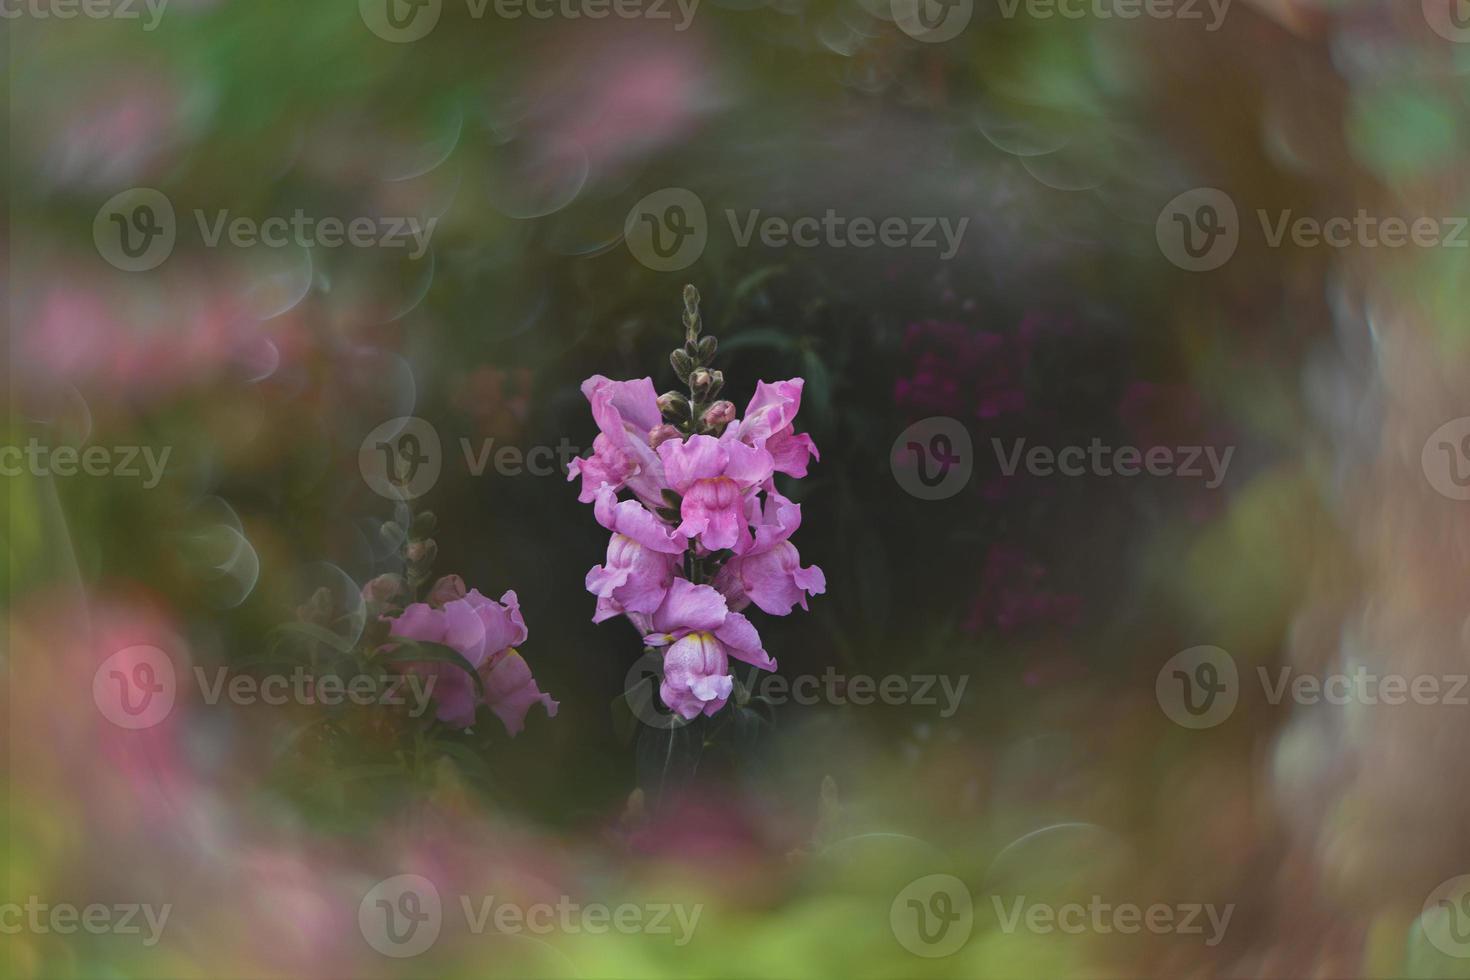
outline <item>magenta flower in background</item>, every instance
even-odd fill
[[[539,690],[529,668],[516,648],[529,637],[514,591],[508,591],[496,602],[473,590],[444,602],[441,608],[423,602],[409,605],[401,615],[391,621],[391,636],[448,646],[460,653],[477,670],[484,689],[484,703],[498,716],[511,736],[522,730],[527,713],[534,704],[541,703],[550,718],[556,716],[559,703]],[[439,719],[458,728],[473,725],[478,705],[472,680],[457,665],[423,662],[410,664],[408,669],[421,676],[435,678],[433,692]],[[450,575],[434,586],[433,595],[441,599],[463,588],[457,577]]]
[[[894,401],[902,409],[917,414],[938,414],[959,417],[971,416],[987,420],[1023,411],[1027,406],[1024,380],[1030,357],[1033,331],[1024,327],[1016,336],[975,330],[962,323],[930,320],[909,324],[903,342],[903,351],[913,359],[909,374],[895,380]]]
[[[1080,596],[1052,591],[1045,583],[1046,569],[1043,564],[1013,546],[997,544],[991,546],[986,555],[979,587],[963,627],[968,633],[991,627],[1004,633],[1035,625],[1073,625],[1081,611]]]

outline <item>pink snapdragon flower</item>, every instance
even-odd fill
[[[664,600],[673,580],[676,560],[687,548],[687,537],[672,530],[635,500],[618,501],[611,487],[604,483],[597,491],[594,513],[599,523],[613,533],[608,545],[606,565],[597,565],[586,574],[586,589],[598,597],[594,623],[625,613],[653,613]]]
[[[684,344],[670,353],[669,362],[688,394],[670,390],[655,396],[650,378],[620,382],[594,375],[582,385],[600,432],[592,455],[573,464],[569,477],[582,477],[580,500],[595,503],[596,520],[612,533],[605,564],[590,569],[585,585],[597,598],[594,622],[625,615],[650,647],[664,649],[661,699],[685,720],[718,712],[733,693],[730,658],[768,670],[776,669],[754,625],[739,611],[752,604],[777,616],[825,591],[825,577],[817,566],[803,567],[790,537],[800,524],[800,508],[775,490],[775,473],[801,479],[818,453],[811,439],[793,428],[804,385],[802,378],[758,384],[743,419],[736,416],[734,403],[721,397],[726,378],[711,366],[719,345],[714,337],[702,337],[698,289],[688,284],[683,291]],[[626,486],[637,499],[618,500],[618,492]]]
[[[800,525],[801,507],[772,489],[767,491],[763,510],[757,498],[751,498],[748,506],[755,529],[754,542],[748,550],[731,558],[719,571],[713,584],[728,600],[733,609],[740,610],[753,603],[763,611],[776,616],[788,615],[796,604],[807,610],[807,596],[824,594],[826,586],[824,573],[816,566],[802,567],[799,551],[789,539]]]
[[[529,668],[515,647],[525,642],[529,635],[514,591],[507,591],[497,603],[472,589],[461,598],[450,599],[440,609],[423,602],[409,605],[400,616],[391,621],[391,636],[448,646],[460,653],[477,670],[484,689],[484,703],[497,715],[511,736],[521,731],[532,704],[541,703],[550,717],[556,717],[559,703],[539,690]],[[437,662],[411,663],[408,669],[422,676],[435,678],[433,692],[439,719],[458,728],[473,725],[477,706],[473,682],[458,666]],[[443,594],[438,585],[433,592]]]
[[[776,662],[763,650],[757,629],[741,613],[729,611],[725,597],[712,586],[696,585],[684,579],[675,579],[665,598],[650,620],[652,630],[643,640],[649,647],[668,647],[664,657],[665,676],[659,693],[667,705],[687,720],[701,713],[711,715],[726,703],[733,687],[733,680],[729,675],[729,657],[766,670],[776,670]]]
[[[774,470],[798,478],[805,478],[810,458],[820,460],[820,455],[809,435],[795,433],[793,421],[799,409],[805,380],[797,378],[772,384],[758,381],[755,393],[748,405],[740,430],[741,441],[769,452],[773,460]]]
[[[582,383],[581,390],[590,403],[599,434],[593,441],[593,455],[572,461],[568,469],[568,480],[581,477],[580,503],[594,502],[600,485],[606,484],[617,490],[626,486],[645,502],[658,507],[665,484],[659,458],[649,444],[649,433],[663,422],[651,378],[628,381],[614,381],[596,374]]]
[[[682,495],[678,532],[691,538],[698,536],[701,545],[710,551],[734,548],[738,552],[749,546],[751,539],[745,516],[745,495],[765,484],[773,474],[774,460],[766,449],[746,443],[738,437],[743,428],[737,421],[720,438],[696,433],[683,441],[671,440],[660,444],[658,454],[670,487]]]

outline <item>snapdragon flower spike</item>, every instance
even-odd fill
[[[605,562],[587,573],[585,587],[597,597],[595,623],[623,614],[639,631],[648,646],[664,650],[664,677],[659,691],[667,706],[686,719],[717,713],[732,695],[731,658],[772,671],[777,663],[764,651],[756,627],[739,611],[753,604],[769,614],[784,615],[826,589],[825,575],[815,566],[804,567],[791,537],[800,524],[801,508],[775,490],[774,475],[802,478],[818,452],[810,437],[793,428],[804,386],[801,378],[759,384],[741,419],[732,402],[719,398],[726,381],[711,365],[718,346],[714,336],[700,337],[699,291],[688,285],[684,292],[685,344],[670,355],[670,364],[687,391],[655,395],[651,380],[613,381],[597,374],[582,384],[599,430],[590,456],[573,462],[568,479],[581,479],[580,501],[594,503],[595,517],[611,534]],[[635,499],[618,499],[625,488]]]

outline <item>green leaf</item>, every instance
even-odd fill
[[[389,640],[401,645],[399,649],[379,654],[376,658],[379,662],[394,663],[437,662],[448,663],[458,667],[470,676],[474,684],[477,700],[483,700],[484,694],[483,681],[475,667],[459,652],[442,644],[413,640],[392,635]]]
[[[651,799],[661,799],[665,789],[691,780],[697,771],[703,747],[702,727],[697,719],[688,725],[665,729],[645,727],[639,735],[636,750],[637,783]]]
[[[321,643],[336,651],[345,653],[352,649],[353,644],[343,636],[315,623],[303,622],[290,622],[279,625],[271,631],[273,635],[279,636],[283,635],[301,637]]]

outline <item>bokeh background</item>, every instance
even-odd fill
[[[447,0],[425,37],[387,40],[374,3],[172,0],[156,19],[40,17],[32,5],[8,20],[8,445],[168,448],[160,480],[23,471],[5,478],[6,902],[171,904],[160,940],[19,928],[0,937],[7,977],[1306,977],[1470,975],[1430,895],[1470,868],[1467,705],[1270,702],[1256,670],[1448,677],[1468,671],[1470,504],[1438,491],[1423,454],[1431,432],[1470,413],[1466,253],[1455,248],[1270,245],[1255,216],[1468,215],[1470,47],[1455,38],[1457,0],[1235,0],[1222,17],[1048,17],[976,0],[952,39],[914,38],[878,0],[703,0],[689,17],[510,17]],[[684,283],[697,284],[730,395],[742,408],[757,380],[806,379],[799,426],[823,455],[800,485],[802,555],[828,576],[809,613],[758,622],[782,674],[966,678],[960,705],[748,704],[691,746],[630,718],[622,697],[642,644],[623,622],[595,625],[583,578],[607,539],[561,474],[472,472],[461,447],[590,447],[595,431],[578,384],[592,373],[670,386]],[[512,739],[495,723],[456,733],[376,708],[206,703],[188,682],[161,724],[128,731],[98,711],[92,678],[110,655],[139,643],[164,649],[178,668],[248,672],[309,649],[280,639],[320,590],[344,603],[398,560],[383,524],[413,519],[364,480],[358,452],[376,426],[403,415],[424,419],[441,439],[441,475],[410,508],[435,514],[436,569],[493,596],[515,589],[531,632],[521,651],[561,708]],[[471,932],[457,913],[459,895],[516,903],[676,903],[703,908],[689,943],[656,933]],[[960,249],[740,246],[724,215],[825,215],[969,218]],[[428,249],[208,246],[194,217],[291,215],[437,219]],[[1005,475],[991,444],[1084,445],[1231,447],[1226,478]],[[1207,904],[1234,909],[1225,933],[1006,930],[994,901]],[[439,941],[417,957],[384,957],[359,929],[359,903],[376,882],[406,873],[433,880],[447,908]],[[1240,671],[1239,704],[1222,724],[1191,730],[1163,711],[1155,680],[1171,656],[1203,644],[1226,650]],[[672,186],[692,190],[708,211],[708,245],[686,269],[653,270],[623,240],[630,208]],[[1226,264],[1191,273],[1161,249],[1160,211],[1197,187],[1221,188],[1239,208],[1240,244]],[[177,213],[177,244],[155,269],[121,270],[97,247],[93,229],[115,194],[155,188]],[[901,433],[932,418],[954,419],[973,439],[959,492],[931,501],[906,489]],[[930,875],[952,875],[974,899],[958,948],[936,957],[900,926],[906,888]]]

